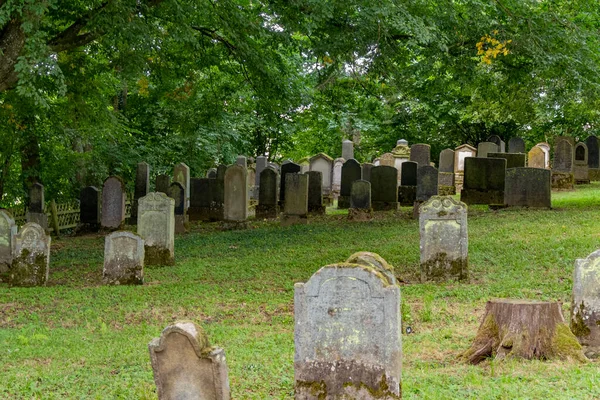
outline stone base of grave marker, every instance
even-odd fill
[[[337,207],[339,209],[348,209],[350,206],[351,199],[350,196],[344,196],[340,195],[338,198],[338,202]]]
[[[557,191],[566,190],[574,190],[574,177],[572,173],[554,172],[553,170],[552,175],[552,189]]]
[[[399,203],[397,202],[388,202],[376,201],[372,201],[372,209],[375,211],[397,211]]]
[[[399,186],[398,191],[398,201],[401,206],[412,206],[416,199],[416,194],[417,186]]]
[[[454,195],[456,194],[456,190],[455,186],[438,186],[438,195],[443,196]]]
[[[174,218],[175,233],[180,234],[188,232],[189,223],[186,221],[186,217],[183,215],[175,215]]]
[[[301,215],[292,215],[282,214],[280,220],[281,226],[289,226],[297,224],[308,224],[308,220],[307,216]]]
[[[373,219],[373,210],[371,209],[365,209],[349,208],[348,211],[348,220],[357,221],[369,221]]]
[[[323,202],[323,204],[325,207],[333,205],[333,194],[328,194],[330,195],[324,195],[322,196]]]
[[[587,165],[575,165],[573,168],[575,184],[588,184],[590,183],[589,172]]]
[[[588,176],[590,181],[600,181],[600,169],[598,168],[589,168],[588,171]]]
[[[170,266],[175,265],[175,261],[173,253],[169,249],[159,246],[152,246],[144,245],[145,253],[145,265],[168,265]]]
[[[311,215],[325,215],[326,211],[326,209],[325,205],[309,205],[308,208],[308,214]]]
[[[461,191],[461,196],[460,201],[461,201],[467,204],[477,204],[500,205],[504,205],[504,191],[498,190],[485,190],[467,189],[463,188]]]
[[[26,217],[27,223],[31,222],[36,223],[42,227],[45,231],[48,231],[48,217],[45,213],[41,213],[27,212]]]
[[[258,219],[275,219],[278,217],[279,213],[279,206],[277,205],[262,205],[260,204],[255,207],[255,218]]]
[[[460,193],[462,189],[464,180],[464,173],[455,173],[454,184],[456,189],[456,193]]]

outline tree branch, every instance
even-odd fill
[[[225,38],[217,33],[217,30],[204,27],[192,26],[191,27],[192,29],[197,31],[201,33],[206,36],[218,41],[225,45],[229,50],[233,51],[237,49],[237,47]]]
[[[82,46],[87,44],[104,34],[101,32],[90,32],[83,34],[79,34],[87,25],[90,20],[101,12],[110,2],[106,1],[97,8],[89,12],[71,24],[68,28],[61,32],[48,42],[48,45],[51,50],[56,52],[60,52]]]

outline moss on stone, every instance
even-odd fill
[[[582,347],[574,335],[566,324],[561,323],[556,325],[552,339],[552,348],[555,352],[555,356],[562,359],[572,359],[581,362],[587,362],[589,361],[584,355],[582,351]]]
[[[400,388],[400,393],[396,394],[390,391],[385,374],[383,374],[377,388],[373,388],[367,385],[362,382],[359,383],[349,382],[344,383],[344,388],[355,388],[358,392],[361,388],[368,392],[372,399],[402,399],[401,385]]]
[[[570,323],[570,328],[572,332],[575,336],[579,338],[584,337],[590,334],[591,332],[589,328],[585,323],[583,319],[584,309],[584,303],[582,302],[579,306],[575,305],[575,310],[573,310],[572,317]]]
[[[453,278],[460,280],[468,280],[468,258],[450,259],[446,253],[438,253],[425,262],[421,264],[421,281],[424,282],[430,280],[443,280]]]
[[[43,254],[37,254],[32,261],[30,256],[31,254],[28,249],[23,249],[21,255],[13,259],[12,265],[10,269],[10,285],[13,286],[25,287],[44,286],[46,285],[47,272],[47,257]]]
[[[145,245],[144,247],[145,251],[144,260],[145,265],[175,265],[175,260],[169,249],[163,247],[157,246],[151,246]]]
[[[311,395],[315,397],[319,400],[325,400],[327,397],[327,390],[326,383],[322,380],[320,381],[314,381],[310,382],[304,381],[296,381],[296,391],[308,392]]]

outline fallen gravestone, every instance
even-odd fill
[[[45,286],[48,280],[49,274],[50,249],[51,241],[50,237],[41,226],[35,223],[26,223],[14,237],[14,246],[13,257],[9,275],[9,282],[10,286],[26,287]]]
[[[143,284],[143,271],[145,259],[144,240],[140,237],[130,232],[118,231],[105,236],[104,262],[103,271],[103,283],[110,285],[134,285]]]

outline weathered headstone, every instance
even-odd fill
[[[101,224],[104,229],[118,229],[122,227],[125,219],[125,198],[126,200],[125,186],[121,178],[116,176],[110,176],[104,181],[102,193],[102,203]]]
[[[455,149],[455,157],[454,168],[455,178],[454,183],[456,192],[460,192],[462,189],[464,177],[464,159],[468,157],[476,157],[477,153],[477,149],[474,147],[467,144],[463,144]]]
[[[286,193],[285,197],[286,199],[283,212],[281,219],[281,224],[285,226],[298,223],[305,224],[308,222],[308,203],[309,181],[309,176],[307,175],[297,173],[295,174],[291,173],[286,175]]]
[[[384,259],[379,254],[365,251],[361,251],[353,254],[345,261],[345,263],[356,264],[374,267],[387,276],[392,283],[397,284],[397,282],[393,266],[391,265]]]
[[[439,159],[438,184],[438,191],[448,195],[455,193],[454,185],[455,177],[454,172],[454,168],[455,154],[454,150],[449,149],[445,149],[441,151]]]
[[[96,187],[88,186],[80,190],[80,221],[79,230],[86,231],[98,231],[100,224],[100,192]]]
[[[168,196],[174,200],[174,219],[175,233],[183,233],[187,232],[187,217],[185,207],[185,190],[182,185],[178,182],[173,182],[170,186],[168,193]]]
[[[157,393],[159,400],[190,400],[194,399],[203,400],[227,400],[231,398],[225,354],[223,349],[210,346],[208,339],[201,327],[189,321],[179,321],[163,330],[160,337],[152,340],[148,345]]]
[[[393,154],[391,153],[384,153],[379,159],[379,166],[390,166],[394,167],[395,165],[395,159]]]
[[[305,173],[308,177],[308,213],[315,215],[324,215],[326,210],[325,206],[323,204],[323,196],[322,173],[319,171],[310,171]]]
[[[349,208],[350,204],[350,199],[352,183],[353,182],[361,179],[361,175],[362,173],[360,164],[354,159],[349,159],[343,164],[342,169],[340,195],[338,199],[338,209],[345,209]]]
[[[373,219],[373,212],[371,200],[371,182],[364,180],[357,180],[352,183],[350,206],[348,210],[348,220],[367,221]]]
[[[465,159],[465,166],[463,188],[461,192],[461,201],[467,204],[477,204],[500,205],[504,204],[506,159],[492,158],[469,157]]]
[[[130,224],[137,224],[138,202],[139,198],[145,196],[149,192],[150,180],[150,166],[145,162],[141,162],[137,164],[134,193],[133,202],[131,207]]]
[[[156,176],[155,187],[155,191],[157,192],[161,192],[167,194],[168,194],[170,183],[171,185],[171,179],[169,175],[164,174],[160,174]]]
[[[224,219],[229,223],[244,223],[247,219],[248,213],[247,176],[246,168],[236,164],[228,167],[225,174],[224,187]]]
[[[399,287],[376,267],[371,265],[343,263],[323,267],[310,278],[308,282],[295,284],[294,308],[295,318],[295,355],[294,359],[296,399],[397,399],[401,397],[401,371],[402,361],[400,295]]]
[[[420,166],[417,170],[417,182],[416,201],[420,202],[429,200],[430,197],[438,194],[438,172],[436,168],[428,165],[426,166]]]
[[[189,206],[190,188],[190,170],[188,166],[184,163],[178,163],[174,168],[173,181],[181,183],[184,188],[186,201],[185,203],[186,213]]]
[[[145,265],[175,265],[174,252],[175,218],[174,213],[175,200],[160,192],[152,192],[139,199],[139,204],[138,225],[137,230],[139,235],[144,239],[145,253]]]
[[[418,162],[417,163],[419,167],[426,166],[430,166],[430,145],[426,144],[413,144],[410,149],[410,161]]]
[[[526,153],[525,144],[524,140],[522,138],[518,137],[514,137],[509,140],[508,145],[508,152],[511,153]]]
[[[544,152],[545,158],[545,164],[544,168],[549,169],[550,169],[550,149],[551,149],[549,144],[544,142],[543,142],[536,144],[535,148],[536,147],[539,147]]]
[[[477,151],[477,157],[481,158],[485,158],[488,157],[488,153],[496,153],[500,152],[499,149],[498,145],[492,142],[481,142],[478,144]]]
[[[584,348],[584,354],[590,358],[599,358],[600,352],[600,250],[596,250],[590,254],[586,259],[576,259],[574,269],[570,324],[571,330]]]
[[[277,218],[279,213],[278,198],[278,191],[279,175],[276,169],[272,167],[267,167],[261,172],[259,190],[259,199],[258,204],[256,207],[256,218],[261,219],[272,219]]]
[[[397,184],[398,180],[397,176],[398,172],[395,167],[387,166],[378,166],[371,169],[371,195],[372,207],[374,211],[379,211],[398,210],[398,188]]]
[[[268,159],[266,156],[262,155],[256,158],[255,177],[255,186],[259,187],[260,185],[260,175],[263,170],[268,167]]]
[[[488,153],[488,158],[503,158],[507,160],[507,169],[512,168],[516,168],[525,167],[526,159],[526,155],[523,153]]]
[[[190,221],[210,221],[211,217],[211,203],[213,198],[212,189],[216,183],[216,179],[204,178],[191,178],[190,183],[191,190],[190,197],[190,206],[188,210],[188,217]]]
[[[506,151],[505,146],[505,142],[497,135],[492,135],[487,138],[487,142],[490,142],[495,143],[498,147],[497,153],[498,152],[502,153]]]
[[[104,254],[103,279],[104,283],[110,285],[128,285],[143,284],[143,271],[145,259],[144,240],[140,237],[130,232],[122,231],[118,231],[106,236]]]
[[[44,230],[48,229],[48,218],[44,211],[45,207],[44,186],[36,181],[31,187],[29,191],[29,203],[26,216],[27,222],[38,223]]]
[[[575,152],[573,172],[575,181],[575,183],[580,184],[586,184],[590,182],[588,164],[588,149],[585,143],[580,142],[575,145]]]
[[[207,171],[206,178],[212,179],[216,179],[217,175],[217,169],[215,168],[211,168]]]
[[[341,187],[341,182],[342,168],[345,161],[343,158],[339,158],[335,160],[334,159],[332,178],[332,190],[335,196],[339,196],[340,191]]]
[[[280,193],[279,200],[280,206],[284,208],[285,204],[285,193],[286,195],[285,188],[286,183],[285,180],[285,175],[292,173],[301,173],[301,165],[291,162],[287,162],[281,166],[280,179]]]
[[[588,148],[588,169],[589,177],[590,181],[600,181],[600,151],[598,139],[596,136],[592,135],[587,138],[585,142]]]
[[[248,164],[247,157],[242,155],[238,155],[236,159],[236,164],[246,168],[248,167]]]
[[[574,168],[574,159],[572,139],[564,137],[557,137],[555,144],[554,161],[552,167],[552,188],[558,190],[572,190],[574,183],[573,166]]]
[[[512,168],[506,170],[505,189],[505,204],[509,206],[551,208],[551,171],[543,168],[529,168]]]
[[[371,175],[371,171],[374,166],[372,163],[363,163],[361,166],[361,176],[362,180],[370,181]]]
[[[333,199],[332,196],[333,186],[332,188],[333,180],[333,159],[327,155],[323,153],[319,153],[310,159],[310,171],[316,171],[321,172],[322,176],[322,192],[324,204],[329,205],[331,204]]]
[[[343,140],[342,145],[342,156],[340,156],[346,160],[353,159],[354,157],[354,143],[350,140],[345,139],[347,140]]]
[[[468,245],[467,208],[466,204],[458,202],[449,196],[434,196],[420,206],[419,216],[420,230],[420,253],[421,281],[455,279],[464,280],[468,279]]]
[[[14,220],[8,211],[0,209],[0,281],[8,273],[12,263],[13,253],[13,247],[15,236],[17,233],[17,227]]]
[[[402,163],[401,176],[401,184],[398,190],[398,201],[401,206],[412,206],[416,200],[417,180],[417,173],[418,165],[416,162],[409,161]]]
[[[51,237],[47,235],[42,227],[36,223],[26,223],[14,237],[14,247],[12,263],[9,273],[9,284],[12,286],[24,287],[45,286],[48,280],[49,274],[49,270]]]
[[[533,168],[540,168],[545,169],[545,156],[544,152],[540,147],[534,146],[528,153],[528,162],[527,166]]]
[[[439,161],[439,172],[454,173],[455,151],[450,149],[445,149],[440,152]]]

